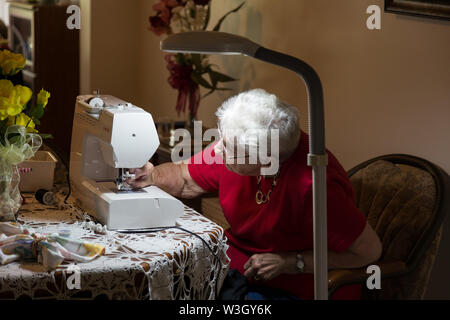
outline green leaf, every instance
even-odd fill
[[[245,0],[244,2],[239,5],[239,6],[234,9],[233,9],[228,12],[221,18],[213,29],[213,31],[219,31],[222,23],[226,18],[226,17],[232,13],[239,11],[241,8],[245,3]]]
[[[191,79],[198,84],[204,87],[209,89],[213,89],[213,86],[204,78],[200,75],[194,72],[192,72],[191,75]]]
[[[211,90],[202,96],[202,99],[213,93],[215,90],[213,89]]]
[[[201,56],[200,54],[191,54],[191,59],[193,63],[197,68],[197,69],[201,69],[202,65]]]
[[[210,69],[209,68],[208,73],[213,87],[216,88],[217,86],[217,80],[212,74],[213,71]]]
[[[226,82],[235,81],[238,79],[235,79],[229,76],[219,72],[215,71],[210,71],[210,76],[214,78],[216,82]]]
[[[203,68],[196,70],[198,74],[199,73],[201,75],[202,75],[209,72],[210,71],[206,68],[201,67]]]
[[[175,59],[177,63],[182,65],[186,65],[186,57],[185,55],[181,53],[177,53],[175,56]]]
[[[7,117],[6,119],[2,120],[0,120],[0,143],[4,144],[4,134],[6,130],[6,126],[8,119]]]
[[[42,118],[43,114],[44,114],[44,110],[43,106],[38,104],[38,105],[35,106],[31,108],[30,112],[30,116],[34,119],[38,119]]]
[[[211,5],[212,1],[210,1],[208,6],[205,22],[203,27],[202,30],[206,30],[207,27],[210,19]]]

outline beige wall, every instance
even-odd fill
[[[328,148],[333,151],[347,169],[368,158],[387,153],[409,153],[429,159],[450,172],[450,42],[450,22],[381,13],[381,30],[370,31],[365,27],[367,5],[376,4],[383,8],[384,0],[349,0],[343,1],[321,0],[310,1],[304,0],[248,0],[245,8],[237,15],[230,17],[223,26],[223,31],[241,34],[269,48],[287,53],[303,59],[315,68],[323,82],[326,114],[326,140]],[[99,87],[103,92],[117,95],[144,107],[157,117],[166,116],[176,117],[175,108],[176,92],[167,83],[168,71],[158,44],[160,39],[147,30],[148,20],[153,0],[84,0],[92,3],[90,38],[90,63],[81,63],[90,71],[89,84],[83,83],[82,88],[86,92]],[[307,131],[307,116],[306,93],[302,81],[292,72],[245,57],[231,57],[215,56],[211,58],[221,66],[221,70],[240,79],[234,86],[234,93],[250,88],[261,87],[276,94],[289,103],[297,105],[303,114],[302,127]],[[221,92],[202,100],[198,117],[210,126],[216,125],[214,113],[217,107],[230,93]],[[240,0],[220,1],[214,0],[212,8],[212,25],[225,12],[240,3]],[[82,39],[86,39],[87,31],[82,29]]]
[[[80,49],[81,79],[80,88],[82,94],[87,94],[98,88],[102,93],[115,95],[124,99],[132,101],[138,93],[138,82],[137,77],[140,67],[137,61],[140,43],[139,33],[138,7],[139,2],[135,0],[81,0],[81,20]]]

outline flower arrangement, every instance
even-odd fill
[[[178,90],[178,94],[176,106],[176,110],[179,114],[186,111],[186,105],[188,105],[191,120],[195,119],[198,109],[200,101],[200,86],[209,90],[203,97],[203,98],[217,90],[231,90],[230,88],[218,87],[219,83],[234,81],[237,80],[213,69],[213,65],[209,63],[207,55],[201,54],[186,54],[178,53],[176,54],[166,54],[165,58],[170,75],[168,81],[172,88]],[[150,25],[148,29],[158,36],[165,34],[169,34],[181,32],[206,30],[210,19],[211,4],[211,0],[161,0],[152,7],[157,13],[149,18]],[[227,16],[235,12],[239,11],[244,4],[244,2],[222,16],[212,30],[216,32],[220,30],[221,25]],[[204,76],[208,74],[209,80]]]
[[[13,53],[6,49],[0,51],[0,221],[7,221],[14,220],[15,214],[18,210],[21,204],[21,200],[20,193],[18,189],[19,178],[17,167],[18,164],[32,157],[42,144],[42,138],[49,137],[49,135],[38,134],[36,128],[44,113],[45,106],[47,105],[50,93],[42,89],[37,95],[35,104],[31,105],[30,101],[33,95],[32,89],[17,83],[21,81],[19,72],[24,68],[26,61],[23,55]]]
[[[28,104],[32,97],[32,93],[31,89],[20,84],[14,84],[13,81],[16,82],[13,78],[24,68],[26,62],[23,55],[13,53],[6,49],[0,51],[0,143],[5,143],[5,135],[7,128],[14,125],[23,126],[27,132],[37,133],[35,126],[40,124],[39,119],[43,117],[45,107],[51,94],[43,89],[37,95],[36,100],[36,104],[32,106]]]

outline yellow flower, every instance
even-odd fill
[[[27,102],[28,103],[32,96],[32,91],[28,87],[20,85],[16,85],[15,88],[16,91],[17,89],[17,93],[20,97],[20,104],[23,106],[25,106]]]
[[[42,107],[45,107],[47,104],[50,97],[50,93],[46,91],[43,89],[41,89],[41,90],[37,96],[37,105],[42,105]]]
[[[20,113],[23,109],[26,103],[30,100],[32,95],[32,91],[27,87],[19,85],[14,86],[10,80],[0,79],[0,120],[3,120],[9,116],[14,116]]]
[[[9,116],[14,116],[18,114],[22,111],[23,107],[21,104],[20,94],[19,96],[18,91],[20,90],[16,90],[11,81],[3,79],[0,79],[0,120],[4,120]]]
[[[23,126],[27,128],[27,132],[31,132],[35,133],[38,132],[35,128],[35,124],[32,119],[25,114],[25,113],[21,113],[16,116],[12,116],[8,117],[8,119],[7,126],[16,125],[18,125]]]
[[[0,67],[3,75],[7,75],[9,76],[13,75],[17,73],[25,67],[26,61],[25,57],[21,54],[12,53],[11,51],[7,50],[1,50],[0,53]]]
[[[11,81],[3,79],[1,79],[0,82],[0,96],[5,97],[10,95],[12,90],[13,90],[14,86]]]

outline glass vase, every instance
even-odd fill
[[[0,166],[1,170],[0,175],[0,222],[16,221],[17,215],[22,203],[22,198],[19,189],[20,175],[17,166],[6,163],[1,163]]]

